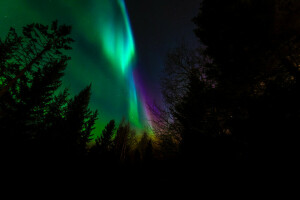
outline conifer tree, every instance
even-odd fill
[[[98,153],[105,156],[113,150],[113,137],[115,133],[116,128],[114,119],[113,121],[112,119],[105,127],[101,135],[96,138],[95,142],[96,142],[94,147],[93,147],[91,151],[95,153]]]
[[[70,37],[71,26],[59,25],[55,20],[50,27],[39,24],[31,24],[24,27],[20,37],[12,27],[8,35],[4,40],[0,40],[0,62],[1,66],[0,73],[0,124],[3,141],[2,147],[6,148],[7,152],[26,155],[37,154],[42,157],[43,154],[52,155],[66,154],[73,155],[82,155],[86,154],[86,144],[91,140],[92,132],[98,114],[89,109],[90,90],[92,86],[88,86],[72,99],[69,96],[68,89],[58,94],[58,91],[62,84],[62,79],[67,62],[70,58],[64,54],[65,50],[71,49],[70,44],[74,41]]]
[[[63,144],[66,149],[66,153],[77,154],[86,154],[86,145],[92,138],[92,132],[95,121],[97,118],[98,112],[96,111],[93,112],[89,107],[89,102],[91,94],[91,84],[84,89],[69,102],[67,107],[65,119],[64,124],[64,128],[62,134],[63,134],[62,138]]]
[[[2,48],[0,58],[1,62],[0,83],[0,122],[2,130],[5,134],[6,140],[13,141],[18,145],[18,141],[21,143],[32,141],[43,128],[45,117],[49,112],[49,106],[53,103],[53,99],[55,95],[55,91],[61,86],[61,81],[67,62],[70,58],[63,54],[61,50],[66,50],[71,49],[70,44],[73,40],[69,36],[71,27],[64,25],[59,26],[55,20],[50,27],[39,24],[31,24],[24,27],[20,37],[12,27],[8,35],[4,40],[0,42]]]

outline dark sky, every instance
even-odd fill
[[[201,0],[126,0],[128,10],[135,38],[138,55],[138,68],[143,68],[142,71],[143,78],[147,86],[152,86],[147,90],[151,90],[149,93],[159,94],[159,79],[160,73],[163,67],[167,52],[182,42],[183,40],[190,45],[192,45],[198,42],[193,33],[194,25],[191,21],[192,18],[197,15],[200,5]]]
[[[72,33],[71,37],[75,39],[70,55],[72,59],[69,63],[63,81],[64,86],[70,89],[72,95],[76,94],[87,85],[92,83],[91,108],[99,110],[100,115],[97,124],[97,131],[101,128],[111,119],[120,120],[125,117],[135,126],[141,128],[145,122],[152,118],[146,108],[147,104],[156,101],[160,101],[159,80],[167,52],[184,41],[190,44],[196,44],[197,40],[193,33],[194,26],[191,20],[197,13],[201,0],[71,0],[0,0],[0,37],[4,38],[10,27],[14,27],[20,33],[23,26],[34,22],[37,23],[48,24],[57,19],[60,24],[67,24],[72,26]]]

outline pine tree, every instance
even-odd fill
[[[92,138],[92,132],[95,121],[97,119],[98,111],[91,111],[89,107],[89,102],[91,94],[91,84],[84,89],[69,102],[67,107],[66,114],[64,121],[64,127],[62,133],[61,139],[63,145],[65,149],[65,153],[73,155],[78,155],[87,154],[86,145]]]
[[[105,127],[100,136],[99,135],[95,141],[96,142],[94,147],[93,147],[91,151],[94,153],[100,154],[100,155],[104,156],[108,156],[113,149],[113,137],[115,133],[116,128],[114,119],[113,121],[112,119]]]
[[[37,67],[37,68],[41,65],[46,64],[54,59],[58,60],[63,56],[61,51],[72,49],[69,45],[74,40],[69,37],[71,31],[71,27],[66,25],[58,26],[58,22],[54,21],[50,28],[41,24],[32,24],[28,25],[23,28],[23,36],[18,37],[14,29],[11,29],[9,34],[6,39],[5,46],[11,47],[10,50],[6,50],[7,55],[2,57],[6,58],[8,65],[12,62],[19,67],[18,73],[15,73],[13,77],[4,77],[4,81],[2,81],[2,86],[0,92],[0,99],[11,89],[17,84],[18,80],[26,75],[26,73],[31,72]],[[12,59],[13,60],[8,60],[10,54]],[[5,66],[6,68],[10,66]]]
[[[59,26],[56,20],[50,27],[39,24],[33,24],[25,26],[20,37],[12,27],[8,35],[5,40],[0,42],[1,46],[1,63],[0,80],[1,84],[0,93],[0,125],[5,139],[2,141],[7,141],[14,142],[13,148],[20,148],[27,143],[32,146],[32,141],[36,139],[38,134],[44,129],[45,116],[49,113],[49,108],[52,103],[55,96],[55,92],[61,85],[61,79],[69,58],[62,53],[62,50],[67,50],[72,48],[68,45],[73,41],[69,36],[71,27],[65,25]]]
[[[70,45],[73,40],[69,36],[72,27],[64,25],[59,26],[56,20],[50,27],[39,24],[33,24],[25,26],[21,36],[18,36],[15,30],[11,29],[8,35],[4,41],[0,40],[1,49],[0,52],[0,62],[1,66],[0,75],[1,86],[0,91],[0,124],[2,136],[2,147],[6,148],[6,153],[14,155],[37,155],[40,157],[47,155],[57,156],[70,155],[86,155],[86,144],[90,142],[95,123],[98,113],[89,109],[90,90],[92,86],[88,86],[72,99],[69,96],[68,89],[58,94],[58,90],[62,84],[62,77],[68,61],[70,58],[64,55],[64,51],[71,49]]]

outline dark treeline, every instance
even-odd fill
[[[151,107],[155,117],[154,124],[156,136],[153,140],[145,132],[140,138],[124,119],[118,126],[113,120],[109,122],[91,147],[87,145],[91,142],[95,122],[98,118],[98,113],[89,108],[91,84],[84,89],[77,95],[71,98],[67,89],[61,90],[61,80],[69,58],[65,55],[73,41],[69,36],[71,27],[53,22],[50,27],[39,24],[26,25],[20,37],[12,27],[6,38],[0,41],[0,121],[2,160],[13,160],[27,165],[31,162],[37,163],[44,161],[51,164],[51,170],[64,171],[62,163],[71,163],[76,173],[84,175],[88,170],[95,172],[94,176],[108,176],[133,178],[132,172],[140,179],[154,180],[158,178],[181,181],[193,177],[219,175],[237,172],[250,175],[249,169],[262,172],[283,164],[289,166],[297,157],[298,148],[296,137],[299,132],[300,107],[299,102],[299,59],[300,3],[296,0],[203,0],[199,13],[193,20],[196,26],[195,33],[199,40],[199,48],[195,49],[182,45],[170,52],[167,57],[161,84],[164,100],[164,105]],[[97,173],[98,168],[106,169]]]
[[[68,93],[68,90],[58,91],[64,71],[70,58],[63,54],[64,51],[71,49],[70,44],[73,40],[69,36],[71,29],[69,26],[58,26],[57,22],[53,22],[50,27],[39,24],[34,24],[28,25],[23,28],[22,36],[18,36],[15,30],[11,28],[6,38],[1,41],[1,98],[1,132],[2,136],[1,147],[5,147],[9,156],[23,157],[40,156],[44,157],[51,156],[67,156],[80,155],[84,154],[86,143],[89,142],[94,123],[97,117],[97,111],[93,112],[88,108],[91,86],[88,86],[72,99]]]
[[[95,171],[105,168],[111,172],[119,167],[136,165],[144,166],[143,162],[147,162],[149,155],[148,150],[153,145],[150,138],[146,132],[139,138],[134,130],[124,119],[118,126],[113,119],[109,122],[98,138],[93,133],[95,122],[98,118],[98,112],[90,110],[89,103],[91,92],[91,85],[87,86],[76,96],[71,97],[68,90],[62,88],[62,78],[70,57],[66,56],[67,51],[71,49],[71,44],[74,40],[70,38],[71,26],[59,25],[56,20],[49,26],[38,24],[31,24],[24,27],[21,34],[17,34],[15,29],[11,28],[8,34],[0,43],[0,59],[1,63],[0,78],[0,121],[2,162],[7,168],[17,171],[22,171],[24,175],[34,175],[41,171],[54,175],[69,174],[73,176],[84,175],[87,170]],[[108,176],[109,173],[101,176]]]
[[[300,2],[296,0],[203,0],[199,13],[193,20],[196,26],[194,31],[199,40],[199,48],[192,49],[182,45],[170,52],[166,60],[165,75],[162,79],[162,88],[165,105],[151,107],[156,116],[158,138],[162,141],[163,148],[177,150],[179,159],[179,165],[192,175],[199,174],[205,174],[205,168],[220,174],[232,174],[238,172],[239,176],[254,174],[268,174],[274,178],[280,175],[289,173],[290,169],[298,156],[298,146],[296,136],[300,133],[299,124],[300,117],[299,92],[300,59],[299,55],[300,11]],[[169,151],[170,158],[174,151]],[[272,173],[276,170],[276,176]]]

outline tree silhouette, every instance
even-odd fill
[[[216,91],[219,101],[217,101],[217,114],[221,124],[225,125],[227,130],[238,140],[242,141],[249,149],[251,160],[263,162],[279,159],[279,155],[290,151],[288,146],[293,146],[291,138],[295,137],[294,132],[299,129],[295,126],[299,118],[294,111],[299,110],[299,106],[295,101],[297,97],[298,84],[296,78],[299,71],[297,65],[299,57],[299,9],[300,5],[298,1],[284,1],[280,0],[268,1],[260,1],[256,0],[244,1],[240,0],[234,1],[204,0],[199,15],[193,20],[197,26],[195,33],[206,46],[205,54],[212,58],[213,62],[206,66],[208,78],[216,81]]]
[[[178,105],[182,103],[184,97],[188,91],[189,80],[190,76],[196,72],[199,79],[203,78],[200,73],[203,65],[202,60],[197,52],[189,49],[186,45],[182,45],[168,53],[161,84],[164,103],[164,107],[156,106],[149,107],[155,116],[154,121],[154,125],[155,131],[158,136],[163,144],[164,147],[169,146],[168,149],[176,149],[176,143],[180,143],[182,140],[183,125],[181,123],[178,119],[179,115],[178,110]]]
[[[61,79],[67,66],[67,62],[70,58],[64,55],[64,51],[71,49],[70,44],[73,40],[69,37],[71,29],[71,26],[59,25],[55,20],[50,27],[39,24],[33,24],[25,26],[21,36],[18,36],[15,30],[11,28],[8,35],[4,41],[0,40],[1,50],[1,72],[0,119],[1,132],[3,133],[2,147],[4,147],[8,156],[24,155],[29,156],[39,156],[40,158],[46,155],[82,155],[86,154],[86,145],[90,140],[95,121],[97,118],[97,111],[93,112],[88,108],[90,96],[90,86],[81,91],[74,99],[69,98],[68,90],[58,93],[62,83]]]
[[[8,92],[8,90],[14,86],[20,78],[24,76],[26,72],[30,72],[35,66],[58,58],[62,56],[61,50],[68,50],[72,48],[68,45],[74,40],[67,36],[71,33],[71,27],[63,25],[58,27],[58,22],[54,21],[50,28],[41,24],[32,24],[28,25],[23,28],[23,37],[18,37],[14,29],[12,28],[5,42],[5,46],[9,46],[15,48],[12,50],[7,50],[8,54],[13,54],[13,58],[15,62],[20,68],[18,73],[14,74],[14,77],[6,77],[4,82],[2,80],[2,87],[0,93],[0,98]],[[9,58],[9,55],[3,57]]]
[[[151,140],[149,140],[146,146],[144,154],[144,158],[143,159],[146,165],[151,166],[152,163],[154,159],[153,150],[153,145]]]
[[[14,29],[11,28],[7,37],[1,44],[5,48],[1,50],[1,102],[0,100],[1,126],[2,130],[5,134],[6,140],[10,141],[14,141],[17,147],[20,141],[22,143],[32,141],[37,135],[44,121],[46,113],[48,113],[48,109],[51,104],[55,91],[61,86],[61,79],[69,58],[61,53],[61,49],[70,49],[69,45],[73,40],[67,36],[70,33],[71,27],[63,25],[58,27],[57,22],[53,22],[51,28],[38,24],[32,24],[24,27],[22,36],[18,36]]]
[[[89,109],[89,103],[91,92],[91,84],[84,89],[69,102],[66,113],[63,132],[62,132],[64,136],[62,136],[63,145],[67,148],[66,150],[70,153],[76,153],[80,155],[86,152],[86,145],[91,139],[91,132],[93,129],[94,124],[98,114],[97,111],[94,112]]]
[[[125,122],[124,118],[119,125],[114,140],[114,148],[115,154],[118,160],[122,162],[127,161],[129,158],[129,153],[132,153],[133,148],[136,143],[136,133],[133,129],[132,131],[130,124]]]
[[[108,156],[108,153],[111,157],[111,154],[114,148],[113,145],[113,138],[115,134],[116,128],[115,121],[113,120],[111,120],[105,127],[101,135],[97,137],[95,141],[95,145],[92,147],[91,152],[95,153],[101,156],[101,155],[105,157],[106,156]]]
[[[297,113],[299,109],[297,94],[299,90],[297,79],[299,72],[298,62],[299,58],[299,39],[297,35],[300,29],[297,22],[299,3],[295,1],[284,2],[279,0],[273,1],[264,1],[252,0],[248,1],[238,0],[224,2],[219,0],[203,0],[199,15],[193,20],[197,26],[195,34],[206,47],[202,49],[191,49],[181,46],[168,55],[162,83],[162,88],[164,100],[164,107],[153,107],[152,110],[156,116],[155,123],[157,127],[159,137],[164,145],[175,139],[179,143],[180,151],[185,159],[195,162],[199,159],[207,163],[219,163],[241,161],[249,156],[250,160],[255,163],[274,158],[284,152],[280,145],[287,147],[293,142],[287,138],[294,138],[293,132],[298,129],[295,125],[299,119]]]

